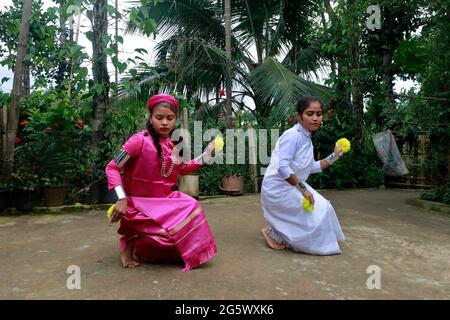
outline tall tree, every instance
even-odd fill
[[[17,131],[19,108],[19,103],[21,98],[23,79],[24,61],[27,49],[27,42],[28,38],[31,14],[32,0],[24,0],[20,31],[18,39],[18,45],[13,84],[12,95],[12,104],[8,114],[7,133],[7,143],[4,157],[3,158],[3,177],[6,181],[11,179],[14,166],[14,149]]]
[[[231,57],[232,59],[231,50],[231,0],[225,0],[224,11],[225,33],[225,41],[226,63],[226,107],[227,127],[230,128],[232,127],[232,90],[231,67]]]
[[[240,89],[234,91],[233,103],[243,108],[249,108],[243,101],[244,96],[252,98],[257,108],[253,111],[260,123],[283,121],[292,111],[293,102],[301,95],[325,95],[328,89],[305,80],[304,75],[310,71],[311,64],[303,63],[304,56],[289,54],[289,63],[279,58],[294,47],[307,46],[307,39],[312,27],[311,21],[318,6],[315,0],[296,1],[292,0],[232,0],[231,5],[231,33],[232,73],[233,87]],[[223,21],[225,2],[208,0],[160,0],[155,6],[151,1],[144,7],[140,7],[140,13],[137,18],[153,18],[157,23],[158,30],[165,39],[156,46],[159,68],[166,68],[167,87],[173,88],[169,82],[177,83],[177,88],[189,87],[199,97],[217,93],[217,84],[226,82],[227,58],[224,49],[226,33]],[[130,30],[145,31],[145,23],[130,23]],[[252,47],[256,48],[256,57],[250,52]],[[297,69],[290,68],[296,64]]]
[[[93,82],[94,86],[93,107],[93,117],[92,134],[91,151],[94,157],[99,156],[99,143],[104,139],[104,130],[103,125],[105,117],[105,114],[109,104],[109,88],[110,84],[107,66],[107,43],[106,39],[108,38],[108,23],[107,0],[95,0],[92,13],[92,28],[93,32],[92,37],[93,53],[92,60]]]

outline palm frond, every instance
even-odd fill
[[[275,119],[280,120],[285,119],[291,112],[292,107],[297,100],[302,96],[313,95],[323,99],[324,100],[329,95],[329,91],[326,87],[318,85],[303,79],[289,70],[273,58],[268,57],[265,62],[253,71],[250,76],[249,81],[251,84],[258,102],[259,100],[267,106],[266,117],[272,112]]]

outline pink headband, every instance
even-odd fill
[[[178,110],[179,106],[179,104],[178,100],[174,97],[170,95],[166,94],[158,94],[153,96],[148,100],[147,105],[148,110],[151,111],[153,107],[160,103],[165,102],[169,104],[177,110]]]

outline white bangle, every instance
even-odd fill
[[[327,157],[325,159],[329,164],[330,165],[337,161],[340,158],[336,156],[335,152],[334,152]]]
[[[194,159],[198,162],[202,164],[207,162],[212,158],[205,150],[205,152],[201,154],[201,155]]]
[[[126,198],[126,195],[124,190],[122,186],[120,184],[118,187],[117,185],[114,189],[118,199],[119,200]]]

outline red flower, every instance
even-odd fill
[[[23,111],[22,114],[23,116],[27,116],[27,112]]]
[[[52,132],[52,128],[51,127],[47,127],[46,130],[48,133]]]
[[[18,144],[23,141],[22,140],[20,137],[16,137],[15,139],[15,143]]]
[[[223,89],[222,88],[219,92],[220,96],[224,96],[225,94],[225,90]]]
[[[292,116],[288,118],[288,122],[291,123],[295,122],[294,121],[294,119]]]
[[[76,120],[75,123],[75,124],[81,128],[81,130],[84,126],[84,123],[80,120]]]
[[[327,113],[328,117],[331,117],[333,114],[333,109],[329,109],[328,111],[327,109]]]
[[[27,122],[27,120],[22,120],[20,123],[21,126],[25,126]]]

